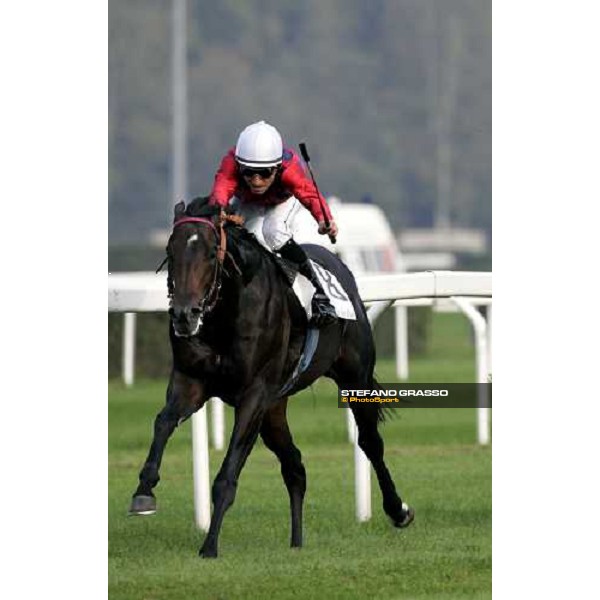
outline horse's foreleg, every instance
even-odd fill
[[[133,515],[144,515],[153,514],[156,510],[156,501],[152,490],[160,480],[159,471],[165,447],[171,435],[177,426],[202,406],[205,401],[202,384],[176,371],[173,370],[167,390],[165,406],[156,417],[154,424],[154,435],[147,458],[139,476],[139,484],[134,494],[129,512]]]
[[[206,558],[213,558],[217,556],[218,550],[218,538],[225,512],[232,504],[235,498],[239,475],[256,441],[261,425],[264,413],[263,398],[263,391],[260,384],[253,391],[243,397],[241,404],[235,409],[235,420],[228,449],[220,470],[214,481],[212,489],[213,512],[209,529],[199,554]]]
[[[384,444],[378,430],[378,416],[376,404],[362,404],[360,405],[351,405],[358,429],[358,444],[372,464],[377,476],[383,499],[383,508],[396,527],[406,527],[414,520],[414,510],[404,504],[398,494],[394,483],[384,460]]]
[[[298,448],[294,445],[286,417],[287,397],[270,409],[265,415],[261,430],[261,436],[265,444],[278,458],[281,464],[281,473],[288,491],[290,499],[291,519],[291,547],[302,547],[302,519],[303,501],[306,489],[306,472],[301,459],[301,454]]]

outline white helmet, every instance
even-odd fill
[[[259,121],[248,126],[242,131],[238,138],[235,151],[235,158],[239,164],[249,167],[270,167],[278,165],[282,162],[283,149],[282,138],[276,128],[263,121]]]

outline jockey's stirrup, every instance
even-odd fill
[[[307,259],[299,265],[299,272],[309,280],[316,290],[311,302],[312,315],[311,324],[320,327],[333,323],[337,318],[336,312],[324,290],[315,272],[311,262]]]

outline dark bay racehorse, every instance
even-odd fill
[[[371,329],[352,274],[337,257],[319,246],[304,246],[311,258],[335,273],[354,305],[357,321],[339,320],[321,330],[317,349],[309,366],[286,393],[282,389],[294,371],[302,351],[307,329],[307,318],[273,256],[245,229],[225,221],[226,216],[207,204],[206,198],[198,198],[185,208],[184,202],[176,205],[173,229],[167,246],[170,328],[173,364],[164,407],[155,419],[153,441],[131,504],[130,514],[151,514],[157,509],[153,489],[159,481],[159,469],[165,445],[176,427],[204,405],[210,396],[218,396],[235,409],[235,420],[227,452],[212,488],[213,513],[209,530],[200,552],[203,557],[216,557],[219,533],[225,513],[234,501],[239,475],[259,434],[281,463],[281,472],[290,497],[291,515],[291,547],[302,546],[302,508],[306,485],[306,475],[300,452],[293,442],[286,418],[287,397],[308,386],[322,375],[330,377],[341,387],[379,388],[373,376],[375,352]],[[380,404],[351,404],[357,425],[359,445],[374,466],[383,498],[383,508],[396,527],[406,527],[414,519],[414,511],[401,501],[384,460],[384,447],[377,424],[384,419]]]

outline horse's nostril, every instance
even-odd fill
[[[180,322],[187,319],[187,311],[179,307],[171,307],[168,312],[173,321]]]
[[[191,310],[191,314],[194,316],[200,316],[201,314],[201,309],[198,307],[193,307]]]

